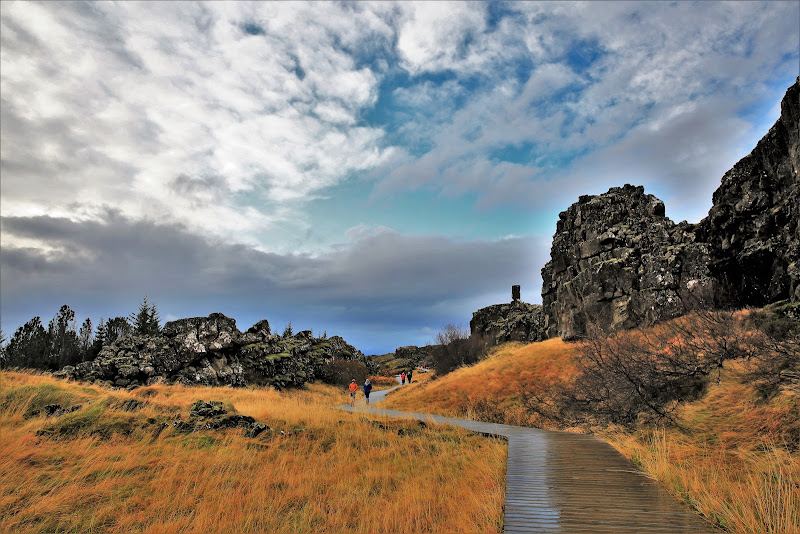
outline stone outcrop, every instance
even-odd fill
[[[432,356],[436,346],[434,345],[420,346],[407,346],[399,347],[396,349],[394,354],[395,360],[404,360],[400,367],[409,368],[414,368],[424,363],[432,363]]]
[[[684,313],[688,303],[705,305],[722,295],[731,305],[761,305],[787,300],[800,302],[800,99],[800,77],[784,96],[779,120],[750,153],[725,174],[713,198],[713,205],[708,216],[696,225],[673,222],[666,217],[663,203],[639,187],[627,185],[596,196],[583,196],[560,215],[552,245],[551,258],[542,271],[543,282],[542,295],[547,335],[571,339],[584,335],[591,324],[607,331],[652,324]]]
[[[371,373],[377,371],[374,363],[340,337],[315,338],[310,331],[302,331],[290,337],[284,337],[272,334],[267,320],[260,321],[243,333],[237,329],[235,320],[217,312],[206,317],[190,318],[166,323],[159,336],[127,336],[105,347],[94,360],[67,367],[55,375],[83,380],[100,382],[117,387],[134,387],[159,382],[210,385],[245,386],[249,384],[272,385],[279,388],[300,386],[321,376],[320,370],[325,363],[335,358],[363,361]]]
[[[735,305],[761,305],[787,299],[800,303],[800,152],[800,78],[792,85],[781,102],[781,116],[750,154],[742,159],[723,176],[720,186],[713,195],[713,205],[708,215],[699,225],[699,234],[709,245],[711,257],[710,270],[724,285]]]
[[[484,338],[489,346],[493,346],[512,341],[528,343],[541,341],[547,338],[545,328],[545,318],[542,306],[527,303],[520,301],[520,286],[516,285],[512,287],[512,302],[484,307],[473,313],[470,323],[470,332],[472,336],[480,336]]]
[[[607,332],[652,323],[683,314],[686,297],[691,294],[699,294],[712,288],[713,281],[708,272],[708,247],[697,240],[694,227],[684,222],[676,224],[665,216],[664,204],[653,195],[645,194],[643,188],[626,185],[596,196],[584,196],[560,215],[551,250],[551,259],[542,270],[543,284],[542,294],[547,336],[574,339],[584,335],[591,324]]]

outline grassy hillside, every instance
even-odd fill
[[[459,429],[430,428],[410,421],[373,420],[329,408],[348,399],[340,390],[318,385],[290,393],[264,389],[202,388],[158,385],[129,391],[114,391],[16,372],[1,372],[0,385],[0,532],[295,532],[344,531],[439,532],[443,531],[496,532],[501,529],[506,448],[503,442],[475,436]],[[250,416],[272,428],[252,439],[240,428],[182,433],[175,420],[189,423],[189,407],[197,400],[221,400],[228,412]],[[55,403],[69,413],[47,417],[42,410]]]
[[[800,394],[788,388],[766,401],[746,378],[743,360],[730,360],[712,376],[703,394],[695,400],[681,404],[674,413],[675,424],[661,425],[639,423],[630,428],[594,424],[592,429],[713,523],[732,532],[765,532],[798,533],[800,527]],[[575,345],[554,339],[528,345],[508,344],[494,350],[486,360],[423,385],[413,385],[390,395],[387,405],[399,409],[438,413],[484,420],[553,428],[564,427],[563,423],[543,418],[532,409],[533,397],[570,383],[578,369],[579,352]]]
[[[575,371],[575,347],[556,338],[539,343],[530,344],[510,343],[494,348],[486,359],[475,365],[461,368],[440,378],[399,390],[387,398],[386,407],[402,410],[427,412],[485,421],[556,429],[560,427],[528,409],[526,395],[547,391],[557,384],[564,383]]]

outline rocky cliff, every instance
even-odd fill
[[[666,217],[663,202],[652,195],[645,194],[643,188],[626,185],[596,196],[584,196],[560,215],[551,250],[551,259],[542,270],[543,284],[542,296],[547,336],[574,339],[586,333],[590,323],[606,331],[652,323],[682,314],[686,296],[711,286],[713,282],[708,273],[708,251],[706,245],[697,241],[694,226],[684,223],[676,224]]]
[[[723,176],[720,186],[713,195],[713,205],[708,215],[698,226],[699,237],[708,243],[711,256],[710,271],[725,285],[735,305],[761,305],[786,299],[800,302],[800,164],[800,77],[789,89],[781,102],[781,116],[750,154],[742,159]]]
[[[519,295],[519,286],[512,286],[512,302],[484,307],[473,313],[470,323],[470,335],[483,337],[489,346],[497,345],[513,341],[529,343],[543,340],[547,338],[545,330],[545,318],[542,306],[521,302]]]
[[[159,336],[131,336],[123,338],[104,348],[94,360],[63,368],[57,376],[100,382],[119,387],[133,387],[158,382],[211,385],[245,386],[249,384],[272,385],[278,387],[299,386],[320,376],[320,370],[325,363],[334,359],[358,360],[364,363],[370,372],[376,372],[374,363],[340,337],[314,338],[311,331],[302,331],[290,337],[284,337],[272,334],[268,322],[263,319],[243,333],[237,329],[235,320],[217,312],[206,317],[190,318],[166,323]]]
[[[800,177],[800,81],[799,77],[783,99],[781,117],[753,151],[723,176],[721,187],[713,194],[713,205],[708,216],[695,226],[684,222],[676,224],[666,217],[663,203],[639,187],[627,185],[596,196],[583,196],[560,215],[551,250],[551,259],[542,270],[543,284],[542,292],[546,335],[572,339],[583,336],[591,324],[608,331],[650,324],[682,314],[688,302],[705,302],[724,291],[736,306],[760,305],[785,299],[800,302]]]

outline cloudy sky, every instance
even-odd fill
[[[668,217],[696,222],[705,215],[722,174],[751,150],[778,117],[780,99],[800,71],[800,2],[378,3],[1,2],[0,318],[6,336],[36,314],[46,323],[65,302],[83,319],[131,314],[146,293],[167,320],[219,311],[235,318],[242,330],[264,317],[279,331],[291,320],[294,328],[341,335],[367,353],[387,352],[403,344],[426,344],[446,322],[466,323],[477,308],[510,300],[510,285],[522,284],[523,300],[540,303],[541,276],[558,214],[583,194],[596,194],[626,183],[641,185],[666,202]]]

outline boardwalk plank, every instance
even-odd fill
[[[645,532],[649,534],[668,533],[708,533],[713,531],[702,519],[680,503],[608,444],[593,436],[465,420],[455,418],[361,406],[341,406],[346,411],[364,411],[378,415],[409,418],[440,424],[452,424],[481,434],[502,437],[508,440],[508,454],[505,497],[504,534],[531,533],[620,533]],[[392,389],[372,393],[373,402],[381,401]]]

